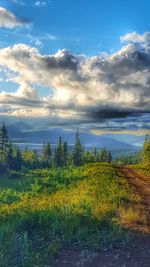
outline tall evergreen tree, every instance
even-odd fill
[[[150,137],[148,134],[145,138],[145,141],[143,146],[142,155],[142,159],[144,163],[149,164],[150,164]]]
[[[110,158],[109,159],[110,154],[109,156],[109,151],[105,148],[104,148],[100,151],[99,160],[102,162],[109,162]]]
[[[17,146],[16,150],[15,161],[15,167],[14,165],[15,169],[16,170],[20,170],[20,169],[22,165],[22,154],[19,148]]]
[[[7,153],[7,167],[9,170],[13,169],[14,165],[14,148],[12,144],[13,143],[9,143]]]
[[[43,145],[42,158],[42,162],[44,166],[45,167],[46,167],[50,166],[52,157],[52,152],[51,148],[50,143],[45,144]]]
[[[40,167],[39,164],[40,164],[39,160],[39,156],[36,150],[35,150],[31,153],[33,153],[33,162],[32,167],[35,169]]]
[[[97,149],[95,147],[93,152],[94,160],[96,163],[98,160],[98,156]]]
[[[5,123],[3,123],[2,128],[0,130],[0,161],[5,162],[6,160],[8,148],[8,134],[7,130],[5,126]]]
[[[63,149],[64,159],[64,165],[67,165],[68,161],[68,144],[66,140],[63,145]]]
[[[59,137],[59,139],[57,147],[55,148],[54,159],[54,163],[56,167],[63,167],[64,165],[64,151],[61,137]]]
[[[108,162],[111,163],[112,161],[112,154],[110,150],[108,153]]]
[[[72,154],[73,158],[73,164],[74,166],[78,166],[82,165],[83,161],[83,148],[80,141],[79,133],[79,129],[77,129],[75,143],[73,150],[73,156]]]

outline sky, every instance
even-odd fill
[[[106,0],[49,0],[45,1],[27,0],[11,0],[7,1],[1,0],[0,7],[0,121],[13,122],[21,120],[37,127],[56,127],[71,128],[78,127],[88,130],[114,132],[140,132],[145,133],[150,130],[150,120],[149,116],[150,106],[150,21],[149,16],[150,4],[148,0],[143,1],[139,0]]]

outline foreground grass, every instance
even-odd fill
[[[140,198],[132,192],[127,183],[119,174],[116,168],[108,164],[97,163],[88,165],[78,168],[71,168],[68,170],[38,170],[20,174],[13,173],[7,177],[0,178],[0,187],[1,189],[0,198],[0,262],[2,267],[15,266],[25,267],[28,266],[39,267],[50,266],[52,258],[61,247],[73,246],[79,248],[87,248],[95,250],[102,248],[123,245],[128,240],[128,228],[132,227],[135,221],[139,221],[140,224],[145,223],[145,217],[141,216]]]

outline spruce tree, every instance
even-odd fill
[[[48,144],[44,144],[43,147],[42,156],[42,160],[44,167],[48,167],[50,165],[52,156],[52,152],[51,148],[50,143],[46,143]]]
[[[142,155],[142,159],[144,163],[149,164],[150,164],[150,136],[147,135],[145,138],[145,141],[143,146]]]
[[[108,162],[111,163],[112,161],[112,155],[111,151],[109,151],[108,156]]]
[[[109,162],[109,155],[110,157],[109,152],[106,148],[104,148],[100,151],[99,158],[100,156],[100,161],[103,162]]]
[[[54,163],[56,167],[63,167],[64,165],[64,151],[61,137],[59,137],[59,139],[57,147],[55,148],[54,159]]]
[[[35,149],[32,153],[33,160],[32,167],[33,168],[35,169],[39,167],[39,156],[36,150]]]
[[[14,168],[15,161],[14,158],[14,148],[12,144],[13,143],[9,143],[7,153],[7,168],[10,170]]]
[[[2,128],[0,130],[0,161],[4,163],[5,162],[6,162],[8,147],[8,135],[7,130],[5,126],[5,123],[3,123]]]
[[[15,168],[16,170],[20,170],[20,169],[22,165],[22,154],[19,148],[17,147],[16,151],[15,162]]]
[[[94,160],[96,163],[98,160],[98,156],[97,149],[95,147],[93,152]]]
[[[82,165],[83,159],[83,148],[81,144],[79,135],[79,131],[77,128],[75,143],[73,150],[73,156],[72,154],[73,158],[73,164],[74,166],[78,166]]]
[[[66,166],[68,162],[68,144],[66,140],[63,145],[63,149],[64,161],[64,165]]]

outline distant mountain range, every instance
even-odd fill
[[[27,131],[32,129],[33,128],[29,125],[21,121],[18,121],[18,122],[11,124],[10,123],[7,127],[11,128],[10,127],[16,128],[22,132]]]
[[[145,136],[140,136],[129,134],[105,134],[104,136],[108,138],[111,138],[115,140],[123,142],[129,145],[140,147],[142,147],[142,146],[144,142]]]
[[[61,136],[63,140],[67,140],[69,145],[73,145],[75,140],[75,131],[65,130],[61,128],[41,129],[33,129],[32,127],[21,121],[19,122],[7,125],[7,127],[9,134],[10,140],[15,143],[22,143],[30,145],[35,144],[41,144],[48,141],[52,144],[56,144],[58,140],[59,136]],[[128,134],[110,134],[98,135],[91,133],[87,132],[80,132],[80,138],[82,143],[85,147],[90,149],[95,147],[99,149],[105,147],[113,151],[118,151],[131,152],[136,151],[140,149],[144,141],[144,136],[139,136]]]

